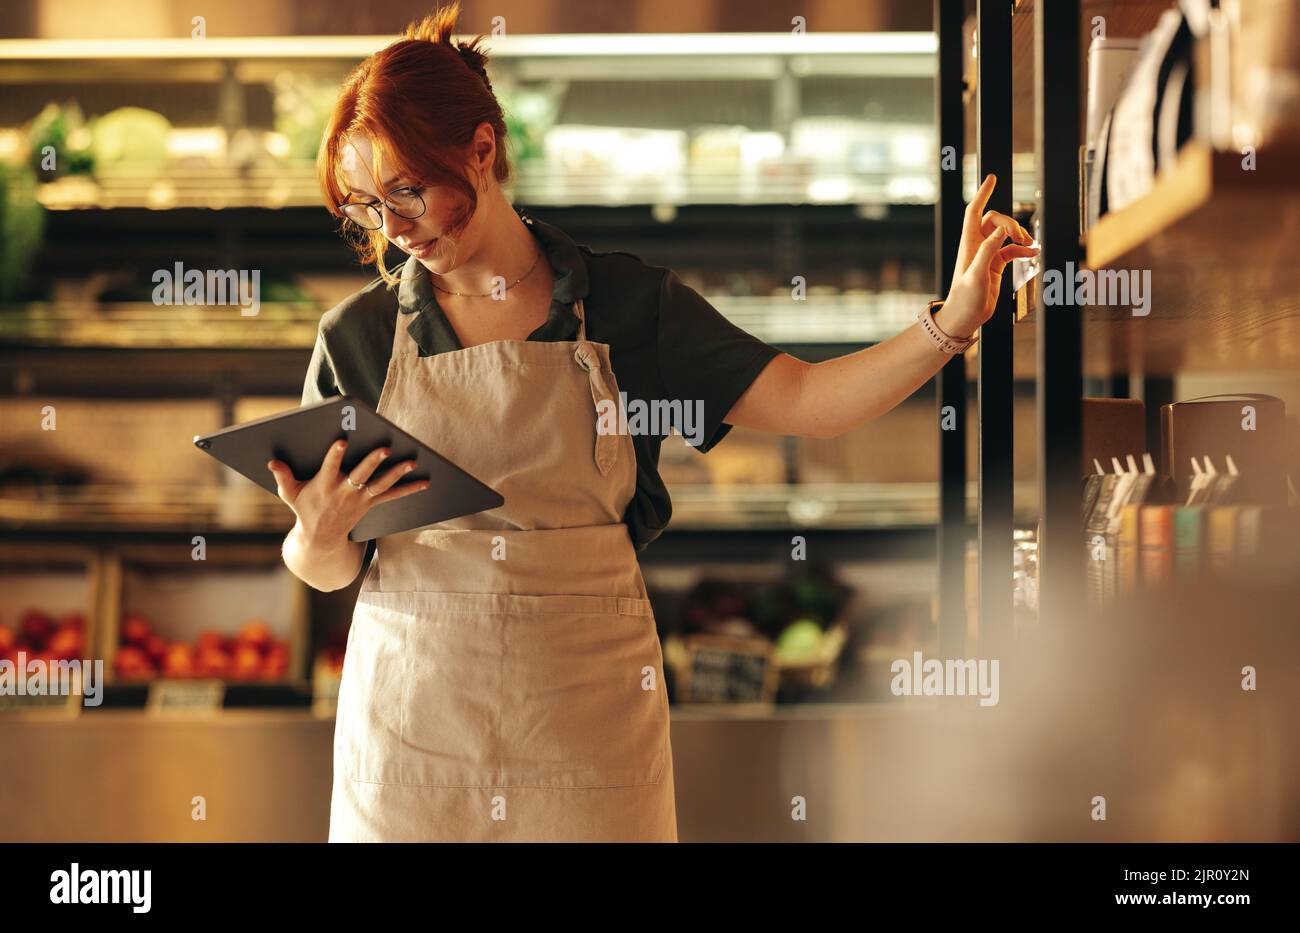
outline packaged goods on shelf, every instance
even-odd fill
[[[789,151],[791,159],[808,165],[813,173],[808,192],[812,200],[832,200],[845,197],[882,198],[892,202],[932,201],[934,197],[931,157],[934,145],[934,128],[923,125],[881,122],[841,117],[799,117],[791,126]]]
[[[1244,153],[1261,146],[1300,145],[1300,55],[1292,38],[1300,15],[1288,0],[1216,6],[1204,0],[1184,0],[1176,8],[1165,11],[1154,28],[1134,50],[1132,39],[1109,37],[1094,40],[1089,55],[1086,176],[1088,226],[1107,213],[1128,207],[1151,190],[1157,176],[1175,163],[1179,149],[1193,138],[1215,149]]]
[[[1140,198],[1151,189],[1158,171],[1172,163],[1178,148],[1192,136],[1193,91],[1192,58],[1193,34],[1186,17],[1178,10],[1167,10],[1145,40],[1126,83],[1113,108],[1100,182],[1106,185],[1106,202],[1102,210],[1120,210]]]
[[[1162,444],[1172,476],[1156,476],[1149,454],[1146,469],[1123,468],[1115,456],[1113,471],[1084,478],[1083,498],[1088,590],[1097,604],[1109,607],[1118,596],[1206,577],[1273,583],[1300,575],[1300,510],[1287,504],[1287,479],[1282,458],[1284,413],[1281,401],[1264,395],[1232,395],[1165,405]],[[1269,425],[1262,435],[1258,429],[1262,421]]]
[[[1133,37],[1101,36],[1092,38],[1088,52],[1087,101],[1086,108],[1086,145],[1091,150],[1096,146],[1103,121],[1114,105],[1138,60],[1142,41]]]
[[[690,134],[688,150],[689,163],[693,169],[706,169],[738,172],[741,165],[742,142],[744,137],[749,131],[745,126],[706,126],[694,128]]]
[[[1104,161],[1104,154],[1099,161],[1098,152],[1104,153],[1109,139],[1109,116],[1112,109],[1139,58],[1140,40],[1134,38],[1098,36],[1093,38],[1089,48],[1086,115],[1086,138],[1084,160],[1084,186],[1087,199],[1086,210],[1081,212],[1081,224],[1085,230],[1101,214],[1101,186],[1095,182],[1093,177],[1096,166]]]
[[[637,127],[603,126],[578,126],[559,123],[546,134],[546,162],[550,169],[561,177],[583,177],[590,174],[605,175],[611,182],[650,181],[680,177],[686,170],[686,133],[681,130],[648,130]]]
[[[1244,393],[1191,399],[1161,406],[1161,424],[1164,469],[1173,479],[1182,498],[1187,498],[1196,471],[1192,465],[1192,458],[1210,457],[1213,463],[1223,465],[1230,455],[1241,475],[1240,501],[1258,504],[1285,504],[1287,500],[1286,466],[1287,433],[1285,403],[1277,397],[1255,393]]]

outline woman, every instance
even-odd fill
[[[677,840],[674,787],[660,644],[635,554],[666,527],[671,505],[656,468],[662,433],[605,431],[597,422],[618,400],[669,403],[699,419],[686,434],[705,453],[735,425],[789,435],[835,437],[889,410],[929,380],[992,313],[1003,268],[1012,257],[1033,255],[1028,234],[1008,216],[981,213],[995,181],[987,178],[967,213],[953,289],[937,311],[923,309],[918,324],[873,348],[812,366],[787,356],[729,323],[672,272],[624,252],[594,252],[509,204],[500,185],[509,178],[505,124],[477,43],[451,43],[459,9],[454,4],[411,26],[402,39],[368,58],[347,78],[323,138],[318,167],[325,200],[380,277],[323,316],[302,403],[338,394],[354,395],[500,492],[506,503],[498,509],[383,538],[364,548],[346,535],[372,505],[418,491],[417,483],[393,488],[409,464],[385,465],[381,448],[343,474],[344,441],[329,451],[316,477],[299,482],[281,462],[268,464],[297,520],[283,547],[287,565],[321,591],[347,587],[373,554],[356,606],[339,693],[330,840]],[[408,255],[399,272],[387,269],[383,255],[394,244]]]

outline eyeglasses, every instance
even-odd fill
[[[426,208],[419,188],[409,186],[393,190],[385,195],[382,202],[392,214],[403,219],[412,220],[422,216]],[[383,226],[383,217],[378,203],[348,202],[338,207],[345,217],[363,229],[376,230]]]

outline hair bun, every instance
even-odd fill
[[[486,68],[487,57],[478,47],[479,39],[457,44],[451,41],[461,12],[459,2],[454,2],[437,9],[420,20],[411,23],[404,32],[402,39],[414,41],[425,41],[444,46],[456,52],[469,68],[479,76],[491,91],[491,85]]]

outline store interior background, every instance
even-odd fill
[[[320,314],[368,281],[320,205],[311,161],[325,110],[350,66],[433,3],[133,2],[14,0],[0,9],[0,41],[72,40],[49,54],[0,55],[0,164],[29,144],[34,120],[71,153],[88,144],[96,164],[36,178],[28,200],[9,198],[0,262],[0,623],[21,634],[25,612],[84,617],[83,656],[104,658],[111,684],[100,710],[50,704],[0,710],[0,840],[323,840],[327,829],[332,721],[327,701],[358,585],[330,595],[308,590],[279,561],[290,510],[193,448],[191,437],[296,406]],[[666,649],[689,633],[761,634],[786,654],[763,702],[689,703],[669,692],[682,840],[1293,838],[1300,833],[1293,727],[1279,721],[1260,728],[1243,708],[1169,703],[1163,674],[1123,680],[1161,652],[1161,635],[1203,635],[1183,661],[1213,671],[1216,630],[1206,605],[1159,602],[1142,634],[1057,642],[1033,609],[1032,548],[1016,575],[1015,633],[1040,633],[1043,655],[1008,646],[1002,678],[1022,656],[1021,699],[1036,688],[1044,701],[987,713],[970,700],[940,704],[890,695],[890,660],[936,651],[939,440],[934,382],[882,418],[835,440],[783,438],[739,429],[705,458],[670,437],[660,464],[674,501],[673,525],[641,557]],[[464,1],[460,33],[487,33],[502,16],[508,39],[488,42],[491,74],[515,135],[513,200],[593,249],[622,249],[674,270],[744,329],[809,361],[848,353],[900,331],[935,293],[935,49],[930,2],[602,2]],[[153,306],[151,272],[178,262],[191,269],[261,269],[262,312]],[[1293,348],[1289,364],[1171,373],[1168,401],[1249,390],[1284,399],[1295,463],[1300,374]],[[1033,372],[1015,384],[1016,526],[1031,530],[1038,516]],[[1113,787],[1135,788],[1125,820],[1102,825],[1085,818],[1095,789],[1070,764],[1085,746],[1114,759]],[[154,713],[155,677],[205,674],[225,683],[221,710]],[[1122,398],[1138,391],[1126,373],[1087,374],[1085,395]],[[774,51],[759,34],[786,33],[798,15],[807,19],[809,52]],[[1014,201],[1033,208],[1033,147],[1015,154]],[[1190,755],[1178,741],[1197,727],[1238,740]],[[974,531],[979,431],[966,433],[969,513]],[[877,51],[850,54],[835,48],[835,34],[874,34]],[[1296,638],[1269,645],[1294,688]],[[113,127],[93,133],[93,120],[124,107],[144,108]],[[616,56],[590,37],[646,42]],[[668,32],[713,37],[674,51]],[[38,410],[55,404],[59,430],[43,430]],[[207,562],[195,570],[192,536],[206,537]],[[790,301],[791,277],[806,277],[807,301]],[[206,822],[190,818],[195,794],[209,801]],[[808,819],[791,820],[794,797],[808,800]],[[191,39],[193,16],[203,15],[206,40]],[[1098,723],[1125,724],[1106,740]],[[977,420],[973,380],[966,419]],[[808,560],[790,560],[798,536]]]

